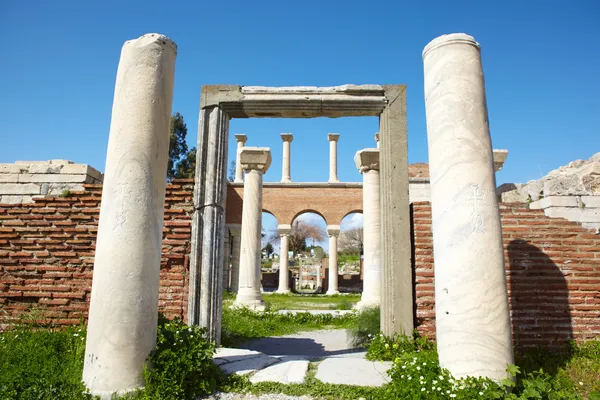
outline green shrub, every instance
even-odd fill
[[[53,328],[48,329],[29,324],[20,324],[6,332],[0,333],[0,399],[26,400],[35,399],[51,399],[56,400],[87,399],[91,398],[81,380],[84,360],[86,331],[84,326],[74,327],[68,327],[61,330]]]
[[[159,315],[156,349],[149,355],[148,361],[152,368],[145,368],[144,374],[146,385],[144,392],[144,398],[153,399],[175,400],[182,399],[194,399],[198,396],[210,393],[215,389],[220,372],[217,366],[213,363],[212,358],[215,352],[215,344],[205,338],[206,329],[195,326],[187,326],[180,319],[168,320],[165,316]]]
[[[372,308],[367,308],[359,312],[356,319],[356,325],[351,328],[349,334],[351,347],[359,348],[366,347],[371,342],[373,337],[379,334],[380,330],[380,307],[370,307]]]
[[[435,350],[435,344],[426,337],[421,337],[416,329],[412,338],[402,335],[395,335],[392,337],[387,337],[380,333],[373,336],[371,336],[371,341],[368,347],[366,358],[370,360],[391,361],[406,353],[417,353],[423,350]]]

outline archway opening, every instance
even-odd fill
[[[304,211],[296,216],[291,223],[291,229],[289,237],[290,263],[290,269],[292,272],[292,279],[291,286],[292,290],[301,293],[321,293],[322,289],[323,265],[323,260],[327,257],[328,245],[327,224],[323,216],[315,212],[309,211]]]
[[[272,292],[276,290],[278,286],[279,259],[280,257],[278,235],[278,221],[276,217],[268,211],[262,211],[261,243],[261,281],[263,292]]]
[[[363,268],[363,216],[362,212],[353,212],[346,215],[342,220],[340,224],[340,233],[338,241],[338,273],[345,278],[339,281],[339,290],[342,292],[362,292]]]

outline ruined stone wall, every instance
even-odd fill
[[[540,344],[561,344],[572,336],[577,339],[588,339],[600,335],[600,235],[564,219],[546,217],[542,210],[531,210],[524,204],[501,204],[501,210],[514,339],[519,347]],[[34,204],[0,205],[0,326],[33,309],[39,319],[50,320],[58,324],[73,324],[86,317],[90,293],[101,189],[99,185],[85,185],[85,191],[73,193],[72,197],[35,199]],[[167,186],[159,303],[160,310],[170,316],[186,317],[193,181],[181,180]],[[413,255],[416,287],[416,318],[421,332],[435,337],[434,288],[430,205],[422,202],[413,204],[412,211],[414,239]]]
[[[51,160],[47,161],[18,161],[13,164],[0,164],[0,203],[17,204],[22,203],[34,203],[33,199],[49,195],[58,195],[66,191],[80,191],[84,189],[83,184],[95,184],[102,183],[104,177],[100,172],[86,164],[76,164],[68,160]]]
[[[570,338],[581,340],[600,336],[600,236],[576,223],[559,218],[546,217],[542,210],[530,210],[526,204],[501,204],[501,216],[505,255],[505,260],[514,343],[519,348],[541,345],[563,346]],[[411,206],[414,229],[414,252],[413,259],[416,287],[416,319],[420,331],[430,337],[435,337],[434,284],[433,255],[431,224],[431,209],[429,203],[415,203]]]

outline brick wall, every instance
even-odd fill
[[[34,311],[33,315],[41,321],[50,320],[58,324],[74,324],[86,317],[90,295],[95,244],[102,187],[98,185],[85,185],[85,191],[73,192],[72,196],[36,199],[34,204],[0,205],[0,325],[16,318],[25,311]],[[160,279],[159,309],[169,316],[185,316],[187,312],[187,283],[190,246],[193,180],[181,180],[167,186]]]
[[[526,205],[502,204],[501,210],[514,339],[518,347],[539,344],[562,345],[568,338],[587,339],[600,335],[600,236],[570,221],[546,217],[542,210],[529,210]],[[34,310],[38,319],[51,320],[59,324],[77,323],[86,316],[90,294],[95,242],[102,187],[87,184],[84,192],[75,192],[71,197],[36,199],[34,204],[0,205],[0,326],[23,313]],[[186,317],[193,181],[181,180],[167,187],[160,282],[159,309],[170,316]],[[412,207],[414,242],[413,256],[416,297],[415,314],[421,332],[433,337],[435,332],[433,260],[431,230],[431,214],[429,203],[414,203]]]
[[[541,345],[563,346],[570,338],[581,340],[600,336],[600,236],[576,223],[562,219],[546,217],[542,210],[529,210],[525,204],[501,204],[501,213],[506,269],[514,344],[519,348]],[[416,290],[416,318],[420,332],[435,337],[434,287],[433,258],[431,223],[431,209],[429,203],[414,203],[412,207],[414,241],[415,245],[413,259]]]

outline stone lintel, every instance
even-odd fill
[[[289,235],[292,229],[290,224],[279,224],[277,230],[278,235]]]
[[[385,96],[385,86],[373,85],[346,85],[331,87],[270,87],[227,85],[208,85],[202,87],[201,102],[201,108],[220,106],[231,118],[267,117],[290,118],[336,117],[353,116],[378,116],[386,106],[389,100]]]
[[[496,172],[502,169],[504,163],[506,159],[508,154],[508,150],[504,149],[493,149],[493,154],[494,168]]]
[[[333,141],[337,142],[339,140],[340,134],[338,133],[328,133],[328,139],[329,141]]]
[[[327,225],[327,232],[329,236],[338,236],[340,233],[340,225]]]
[[[366,148],[368,149],[359,150],[355,155],[354,159],[356,166],[359,170],[361,174],[369,170],[379,170],[379,150],[375,148]]]
[[[237,134],[233,135],[235,136],[237,142],[240,142],[245,144],[247,140],[247,136],[244,134]]]
[[[281,137],[283,142],[291,142],[293,141],[293,137],[292,133],[281,133]]]
[[[240,162],[242,169],[247,170],[258,170],[264,174],[268,169],[270,165],[272,160],[270,150],[270,148],[254,147],[244,147],[239,149],[240,157]]]

